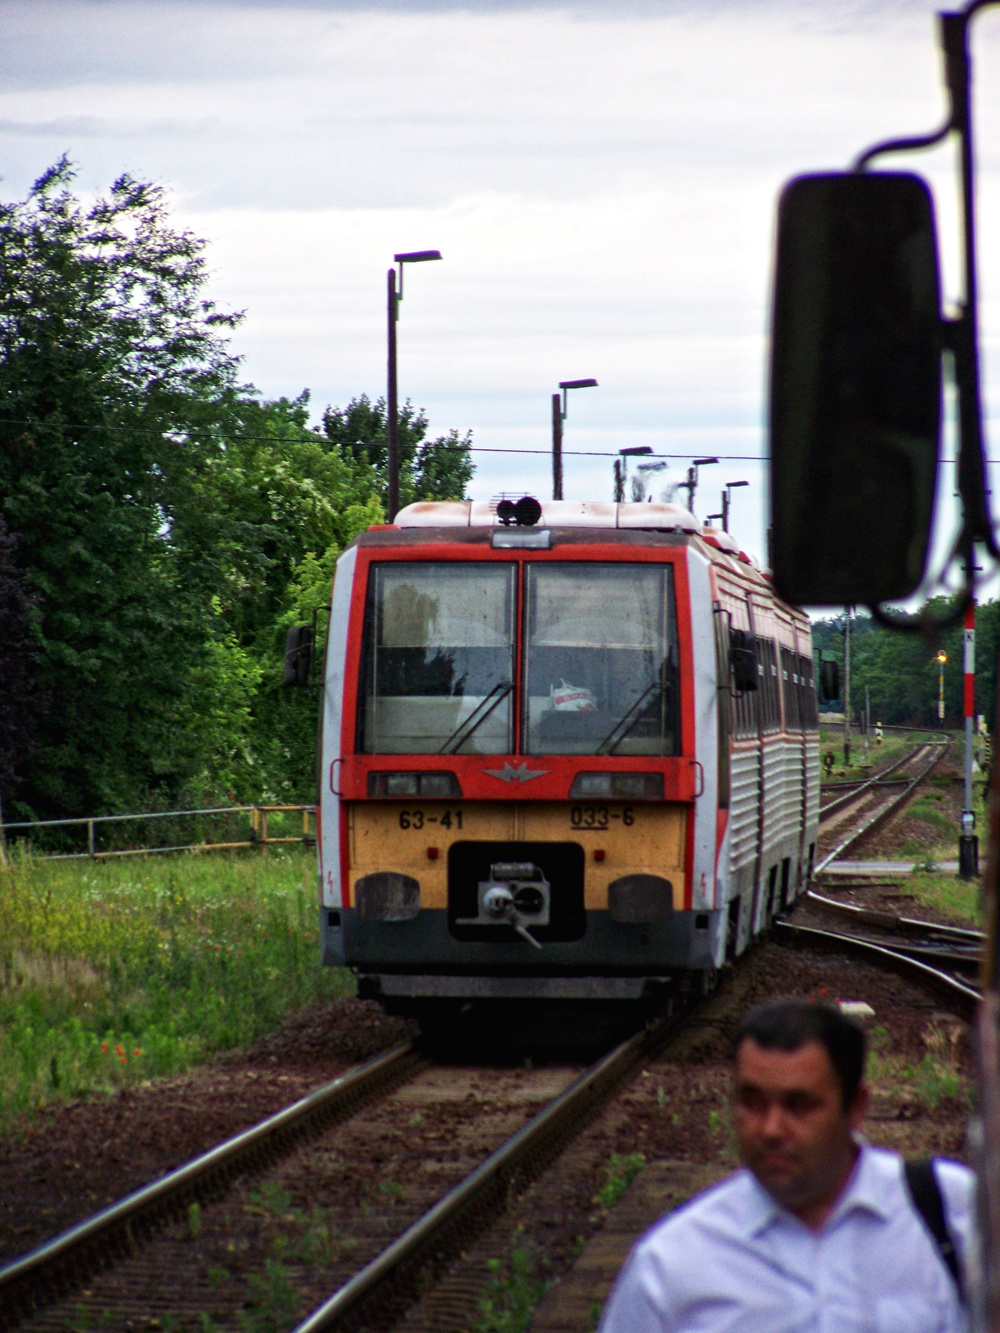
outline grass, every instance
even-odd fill
[[[905,1089],[917,1104],[933,1110],[943,1101],[969,1097],[971,1090],[961,1071],[958,1044],[961,1030],[959,1024],[945,1024],[930,1022],[923,1036],[925,1051],[919,1063],[904,1060],[892,1052],[890,1036],[884,1027],[878,1026],[871,1031],[868,1071],[869,1082],[898,1094]]]
[[[322,967],[319,957],[314,855],[297,848],[268,854],[189,854],[153,862],[54,862],[17,855],[0,875],[0,1129],[9,1129],[19,1116],[53,1101],[116,1088],[184,1070],[221,1050],[245,1044],[278,1026],[290,1009],[348,991],[354,984],[346,972]]]
[[[836,726],[819,730],[819,750],[821,770],[821,784],[834,785],[841,780],[854,780],[867,776],[871,768],[891,761],[932,737],[933,733],[886,733],[882,745],[875,744],[874,734],[870,735],[867,754],[864,747],[864,738],[852,732],[850,769],[845,771],[843,761],[843,734],[842,727]],[[833,751],[835,758],[832,776],[828,778],[822,760],[827,751]]]
[[[912,893],[920,904],[938,913],[965,921],[979,923],[981,918],[981,882],[977,880],[963,880],[954,875],[926,872],[919,872],[900,880],[900,890],[905,893]],[[904,911],[903,915],[913,915]]]

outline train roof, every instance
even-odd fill
[[[703,526],[694,515],[680,506],[662,503],[624,503],[597,501],[553,501],[538,501],[541,512],[537,527],[625,529],[701,533]],[[493,501],[424,501],[414,503],[400,510],[394,522],[400,527],[488,527],[505,526],[497,513],[497,503]]]
[[[599,530],[638,534],[642,532],[674,534],[684,537],[696,537],[758,571],[760,567],[753,558],[742,551],[728,532],[703,524],[688,510],[674,504],[594,501],[552,501],[537,501],[541,513],[534,527],[567,530]],[[506,526],[498,514],[496,501],[420,501],[399,510],[393,526],[399,529],[494,529]]]

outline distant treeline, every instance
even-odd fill
[[[945,651],[944,688],[947,725],[958,725],[963,717],[963,631],[961,623],[940,633],[932,643],[918,633],[903,633],[877,625],[866,613],[859,613],[851,619],[851,708],[853,717],[859,717],[868,690],[872,723],[929,726],[937,721],[939,650]],[[993,600],[976,607],[976,712],[985,716],[989,727],[993,729],[996,691],[998,640],[1000,636],[1000,602]],[[825,657],[840,662],[843,682],[844,638],[844,617],[812,623],[815,660]],[[843,699],[824,706],[840,710]]]
[[[360,395],[343,408],[326,408],[320,428],[309,428],[308,394],[269,402],[241,378],[227,338],[242,316],[220,312],[206,297],[205,242],[172,226],[161,189],[123,176],[103,199],[85,205],[72,191],[73,168],[63,159],[39,180],[25,200],[0,206],[0,800],[5,819],[56,817],[213,803],[312,800],[315,792],[316,693],[281,689],[285,630],[326,604],[336,556],[361,529],[384,519],[386,416],[384,401]],[[469,432],[428,440],[426,417],[406,403],[400,429],[402,500],[463,497],[472,474]]]

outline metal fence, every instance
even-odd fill
[[[265,854],[270,846],[287,844],[316,845],[314,804],[258,804],[188,810],[6,823],[2,832],[7,851],[20,848],[49,859],[94,859],[188,851],[256,849]],[[297,816],[301,817],[301,831],[288,833],[289,826],[298,824]]]

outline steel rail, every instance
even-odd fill
[[[909,935],[933,936],[956,943],[981,944],[985,937],[984,932],[975,929],[963,928],[925,920],[900,916],[889,912],[882,912],[850,903],[839,902],[810,888],[805,896],[823,910],[828,910],[847,916],[861,924],[881,927]]]
[[[883,804],[834,848],[814,869],[813,876],[819,875],[831,863],[860,842],[906,802],[914,790],[944,755],[948,743],[941,743],[932,747],[934,752],[923,766],[902,791]]]
[[[871,778],[856,784],[850,784],[850,788],[839,794],[824,805],[820,806],[819,814],[821,819],[846,807],[859,798],[864,796],[870,789],[897,787],[905,785],[908,779],[903,776],[892,778]]]
[[[811,926],[800,925],[779,918],[772,924],[776,934],[788,933],[792,938],[807,945],[838,948],[842,951],[855,953],[862,957],[890,964],[894,969],[908,972],[948,993],[950,999],[959,999],[970,1018],[981,997],[980,991],[941,970],[882,944],[867,941],[855,936]]]
[[[850,783],[851,789],[836,797],[826,805],[821,807],[819,812],[821,821],[823,816],[833,813],[847,805],[867,791],[882,783],[893,772],[907,762],[913,760],[918,753],[935,742],[923,742],[912,750],[902,755],[878,773],[858,784]],[[892,779],[893,782],[906,779]]]
[[[557,1155],[575,1130],[641,1062],[645,1061],[690,1015],[689,1010],[675,1020],[660,1020],[645,1031],[635,1034],[606,1055],[486,1159],[474,1171],[294,1329],[294,1333],[315,1333],[359,1327],[376,1309],[381,1323],[389,1310],[403,1312],[421,1290],[420,1273],[429,1266],[441,1272],[457,1251],[508,1205]]]
[[[0,1269],[0,1329],[11,1329],[27,1317],[65,1295],[104,1268],[182,1210],[189,1202],[207,1200],[221,1194],[234,1177],[287,1151],[302,1138],[353,1112],[358,1106],[411,1071],[421,1061],[413,1042],[395,1047],[335,1079],[287,1107],[96,1214]]]

